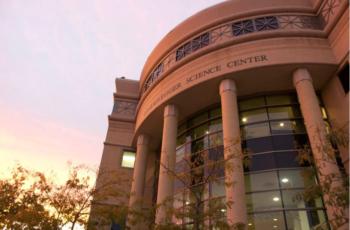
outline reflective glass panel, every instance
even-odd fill
[[[245,100],[239,101],[239,108],[240,110],[244,110],[256,108],[260,107],[265,106],[265,102],[264,97],[258,97],[254,98]]]
[[[297,99],[295,95],[271,95],[273,96],[268,96],[266,97],[267,105],[280,105],[293,104],[297,103]]]
[[[221,118],[219,119],[213,120],[209,122],[209,131],[210,133],[222,130],[222,122]]]
[[[259,213],[248,215],[248,230],[268,230],[273,229],[284,230],[285,226],[284,217],[282,212],[270,212],[266,213]]]
[[[243,112],[240,113],[240,123],[243,124],[247,124],[255,122],[264,121],[268,120],[266,109],[257,109],[259,110],[254,110]]]
[[[277,172],[273,171],[271,172],[257,173],[253,173],[246,175],[245,176],[245,184],[246,192],[250,192],[259,191],[269,190],[278,189],[278,183]]]
[[[303,169],[293,170],[280,170],[279,172],[280,182],[281,188],[300,188],[307,187],[316,183],[316,179],[313,170],[310,168],[301,168]]]
[[[301,133],[305,133],[305,128],[303,123],[299,120],[292,120],[294,121],[287,120],[284,120],[280,121],[274,121],[270,122],[271,127],[271,131],[273,135],[276,134],[286,134]]]
[[[203,125],[197,127],[193,129],[192,136],[193,139],[196,139],[203,136],[204,135],[208,134],[209,133],[208,130],[208,126],[207,124],[203,124]]]
[[[323,207],[322,201],[321,197],[315,197],[315,199],[312,199],[308,201],[305,201],[303,198],[303,191],[305,190],[296,189],[298,190],[283,190],[282,193],[284,205],[285,208],[295,209],[310,208],[319,207]]]
[[[210,183],[211,187],[211,197],[218,197],[225,196],[225,184],[224,180],[219,180],[221,181],[214,181]]]
[[[178,137],[177,140],[177,146],[183,145],[186,141],[186,136],[184,135],[182,135]]]
[[[280,168],[285,168],[300,167],[301,165],[299,164],[298,157],[298,152],[294,151],[288,151],[286,152],[278,152],[274,153],[276,164],[277,167]]]
[[[136,155],[135,152],[125,151],[124,150],[122,157],[122,162],[121,166],[127,168],[134,168],[135,156]]]
[[[282,107],[278,107],[268,108],[269,118],[270,119],[283,119],[296,118],[301,117],[301,113],[298,107],[286,106]]]
[[[306,135],[274,135],[276,136],[272,136],[273,146],[274,146],[274,150],[286,150],[299,149],[304,147],[304,145],[308,143],[308,140]]]
[[[271,151],[273,150],[273,146],[271,137],[269,135],[268,137],[264,137],[251,139],[246,140],[242,142],[242,146],[246,151],[246,152],[250,154],[264,152]]]
[[[208,120],[208,114],[209,113],[205,112],[202,114],[197,116],[190,120],[189,121],[188,123],[189,127],[192,127],[197,125],[207,120]]]
[[[287,211],[286,213],[286,217],[288,229],[297,230],[309,230],[314,226],[324,223],[324,229],[329,229],[327,224],[326,223],[326,219],[325,214],[323,210],[317,210],[307,211],[302,210],[298,211]]]
[[[209,114],[210,116],[210,118],[220,117],[221,115],[221,108],[219,108],[221,107],[210,110]]]
[[[266,136],[270,136],[270,131],[269,124],[267,123],[260,123],[258,124],[248,125],[243,127],[242,132],[243,130],[243,136],[245,139],[262,137]]]
[[[279,191],[275,191],[271,192],[263,192],[247,194],[246,195],[247,212],[264,211],[278,209],[282,209],[282,204],[281,200],[280,193]]]
[[[223,144],[223,139],[222,132],[217,132],[219,133],[210,134],[209,137],[209,145],[210,147],[214,147],[219,146]]]
[[[264,153],[266,154],[261,154],[251,155],[247,157],[250,159],[247,159],[244,165],[244,171],[248,172],[251,171],[267,170],[276,168],[276,166],[273,153]]]
[[[182,146],[176,150],[176,162],[178,162],[182,160],[184,156],[185,152],[185,146]]]

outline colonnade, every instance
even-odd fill
[[[236,83],[231,79],[223,79],[220,84],[219,90],[221,101],[223,131],[224,157],[229,163],[229,167],[226,167],[225,173],[226,191],[226,201],[232,203],[227,208],[227,221],[231,224],[237,224],[239,223],[247,225],[247,215],[245,199],[244,175],[242,161],[243,156],[241,147],[239,113],[237,102]],[[323,185],[327,179],[327,175],[340,175],[335,159],[334,154],[326,154],[324,147],[327,142],[326,133],[326,128],[322,116],[321,111],[310,74],[307,69],[296,69],[293,74],[293,81],[298,97],[306,128],[318,173],[320,184]],[[174,179],[167,171],[175,171],[176,144],[178,120],[178,110],[176,105],[170,104],[165,106],[161,152],[157,199],[157,205],[164,204],[157,211],[155,219],[156,223],[162,223],[167,221],[172,217],[167,216],[166,207],[173,204],[167,202],[167,198],[172,197],[174,192]],[[147,136],[141,134],[138,138],[136,159],[132,187],[132,191],[135,195],[130,198],[130,206],[135,206],[135,201],[142,198],[147,160],[146,160],[149,142]],[[335,218],[340,210],[330,204],[325,202],[329,219]],[[329,200],[329,197],[324,197],[325,201]]]

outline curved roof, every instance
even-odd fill
[[[275,12],[313,12],[313,7],[311,2],[303,0],[228,0],[198,12],[181,23],[168,33],[158,44],[153,50],[147,59],[142,71],[140,79],[140,87],[142,87],[144,81],[151,71],[161,60],[165,55],[177,46],[178,46],[187,39],[195,34],[208,28],[233,19],[246,17],[254,15]]]

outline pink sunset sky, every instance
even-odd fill
[[[52,170],[58,174],[66,171],[66,164],[69,160],[75,164],[84,164],[95,167],[99,166],[107,127],[107,116],[111,112],[113,103],[114,79],[121,76],[134,79],[138,79],[145,60],[158,41],[176,25],[193,14],[221,0],[129,0],[125,1],[115,0],[64,0],[60,1],[46,0],[28,1],[24,0],[12,1],[0,0],[0,176],[6,174],[17,162],[34,170],[48,171]]]

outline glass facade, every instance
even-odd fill
[[[307,230],[319,224],[326,222],[326,216],[321,196],[314,200],[305,201],[300,194],[307,186],[317,183],[317,177],[307,175],[314,175],[312,166],[305,162],[298,161],[298,149],[308,144],[308,140],[297,98],[294,94],[263,96],[238,101],[242,142],[242,148],[245,154],[244,167],[245,176],[246,204],[248,215],[248,229],[284,229]],[[221,112],[220,107],[216,107],[205,111],[190,119],[180,125],[178,131],[176,158],[176,172],[181,173],[191,173],[191,186],[202,186],[204,200],[211,200],[215,198],[225,199],[224,167],[216,169],[215,174],[216,179],[206,183],[201,179],[208,173],[205,161],[212,160],[221,161],[224,155]],[[187,193],[183,182],[175,179],[175,197],[183,202],[175,202],[174,207],[183,208],[192,202]],[[189,167],[188,160],[198,163]],[[182,223],[191,224],[191,220],[182,220]],[[326,119],[326,114],[323,108],[322,113]],[[195,171],[193,167],[202,168]],[[222,209],[223,217],[226,210]]]

